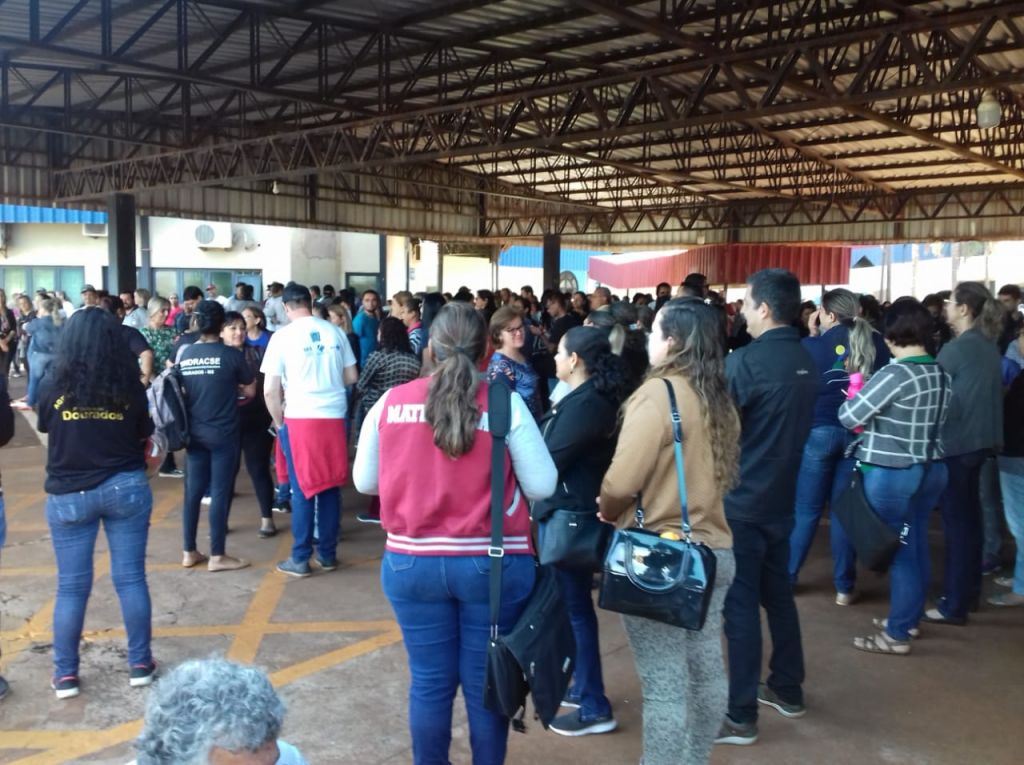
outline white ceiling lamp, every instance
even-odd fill
[[[274,195],[278,195],[280,192],[278,184],[279,183],[275,180],[274,180],[271,187],[271,193]]]
[[[984,93],[976,111],[977,125],[980,129],[987,129],[996,127],[1000,124],[1001,118],[1001,107],[995,92],[987,89]]]

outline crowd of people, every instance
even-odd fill
[[[504,762],[509,721],[484,704],[484,668],[490,631],[491,440],[488,436],[488,386],[505,385],[511,392],[511,422],[502,478],[504,519],[499,631],[510,630],[530,597],[538,571],[534,553],[556,511],[569,510],[679,538],[684,501],[695,540],[712,548],[717,564],[707,621],[693,631],[639,616],[623,617],[643,693],[643,763],[707,762],[713,744],[755,744],[759,704],[792,719],[804,716],[804,655],[795,593],[821,518],[857,476],[870,509],[901,538],[890,568],[889,612],[865,618],[865,634],[851,639],[853,649],[892,656],[907,656],[925,624],[963,626],[981,605],[983,576],[992,576],[1000,590],[986,601],[997,608],[1024,605],[1024,329],[1020,288],[1007,284],[994,298],[982,284],[965,281],[947,293],[884,303],[839,287],[806,304],[795,275],[770,268],[750,275],[743,300],[729,304],[699,273],[628,301],[599,286],[591,294],[507,289],[393,295],[273,283],[261,304],[243,282],[229,299],[193,286],[166,298],[141,290],[114,297],[85,284],[79,309],[58,293],[0,298],[0,381],[27,372],[28,394],[10,406],[35,408],[40,432],[49,433],[45,508],[58,568],[52,687],[59,699],[80,694],[79,641],[92,582],[94,541],[103,525],[127,634],[129,685],[146,686],[156,678],[145,556],[152,496],[146,472],[183,479],[183,567],[219,572],[245,568],[250,562],[226,553],[226,536],[237,474],[244,461],[259,506],[261,539],[277,535],[274,513],[288,514],[294,544],[276,571],[299,579],[337,569],[342,487],[349,478],[370,501],[358,518],[386,531],[380,582],[403,634],[411,677],[408,711],[415,763],[448,762],[453,702],[460,686],[466,701],[473,761],[480,764]],[[163,679],[151,698],[138,763],[170,762],[159,743],[174,726],[203,725],[173,710],[217,707],[230,685],[262,699],[268,719],[231,722],[246,735],[204,728],[208,747],[263,753],[260,762],[302,762],[293,748],[277,740],[283,710],[267,685],[234,664],[183,665]],[[551,730],[566,737],[607,733],[618,726],[603,680],[592,568],[558,564],[555,571],[576,640],[575,676]],[[175,374],[183,392],[189,433],[183,466],[158,450],[145,389],[161,374]],[[836,606],[857,603],[857,550],[834,513],[829,524]],[[927,603],[932,581],[927,531],[937,507],[945,530],[941,596]],[[678,402],[686,495],[680,494],[667,385]],[[1015,566],[1003,574],[1004,520],[1016,545]],[[769,673],[762,679],[762,608],[771,634]],[[196,535],[203,505],[208,505],[208,555]]]

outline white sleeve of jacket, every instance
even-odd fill
[[[519,393],[513,393],[511,397],[511,427],[507,442],[514,474],[525,496],[532,501],[542,500],[551,496],[556,489],[558,473],[537,424]]]
[[[353,481],[356,488],[361,494],[374,495],[379,495],[379,424],[387,398],[386,394],[380,397],[365,417],[360,431],[358,445],[352,473]]]

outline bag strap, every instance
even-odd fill
[[[690,542],[691,532],[687,504],[687,497],[682,447],[681,417],[678,410],[675,392],[671,383],[668,379],[662,378],[668,393],[670,405],[673,435],[676,470],[679,489],[683,535]]]
[[[503,543],[504,505],[504,464],[506,447],[505,439],[510,430],[511,410],[511,392],[506,384],[497,380],[488,385],[488,427],[492,438],[491,455],[491,538],[488,553],[490,560],[489,586],[491,639],[497,638],[501,602]]]

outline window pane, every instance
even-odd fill
[[[170,269],[155,269],[153,272],[153,278],[156,295],[167,298],[172,294],[178,295],[178,271]]]
[[[234,284],[232,280],[232,271],[209,271],[210,282],[217,286],[218,294],[221,296],[230,297],[234,291]],[[205,283],[203,286],[205,289]]]
[[[205,292],[205,288],[207,283],[204,278],[204,272],[200,270],[185,270],[181,271],[183,288],[190,286],[194,286]]]
[[[12,306],[14,296],[20,293],[24,293],[27,288],[27,274],[25,268],[8,267],[3,269],[4,283],[4,287],[8,300],[8,304]]]
[[[33,292],[44,288],[48,292],[52,292],[57,289],[56,268],[52,267],[32,267],[32,274],[31,285]]]
[[[84,285],[84,269],[79,267],[66,267],[60,269],[58,275],[60,283],[57,288],[64,291],[69,301],[76,306],[81,305],[81,290]]]

